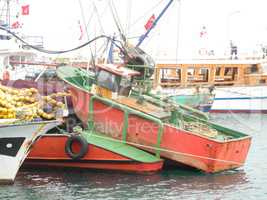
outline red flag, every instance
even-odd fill
[[[144,26],[146,30],[150,29],[153,25],[155,20],[155,15],[153,14],[149,19],[145,25],[146,26]]]
[[[79,40],[82,40],[84,34],[83,33],[83,29],[81,24],[79,20],[78,22],[80,31],[80,35]]]
[[[22,12],[22,15],[29,15],[29,5],[25,5],[21,7],[22,11],[21,9]]]
[[[12,23],[11,28],[16,29],[21,27],[20,23],[18,22],[20,21],[15,21],[17,22]]]

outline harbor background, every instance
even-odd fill
[[[206,174],[195,171],[180,169],[174,169],[150,175],[140,175],[115,172],[106,172],[86,170],[82,171],[78,170],[32,169],[22,169],[19,173],[13,186],[0,186],[0,199],[16,199],[20,200],[27,199],[49,199],[54,200],[65,199],[169,199],[266,199],[267,193],[267,162],[265,158],[267,147],[266,141],[267,137],[265,133],[267,116],[255,114],[243,115],[229,114],[212,115],[213,120],[224,125],[243,132],[253,136],[252,143],[245,166],[238,169],[215,174]],[[199,48],[204,44],[208,49],[210,44],[216,44],[216,48],[221,49],[220,56],[229,51],[227,50],[229,39],[240,39],[236,42],[239,46],[244,44],[248,45],[242,50],[255,49],[259,43],[255,39],[266,39],[266,26],[263,22],[264,16],[264,6],[258,2],[252,1],[239,9],[241,0],[235,2],[228,0],[227,10],[221,9],[222,13],[218,12],[223,4],[211,3],[218,9],[210,9],[211,0],[196,4],[196,0],[182,1],[182,7],[175,6],[162,21],[159,27],[144,45],[145,50],[157,59],[168,55],[169,59],[191,58],[198,54]],[[59,6],[62,2],[58,3],[58,8],[52,0],[51,3],[38,3],[39,10],[35,7],[37,3],[31,3],[31,18],[25,18],[25,33],[34,34],[44,34],[46,47],[50,49],[67,49],[88,40],[88,38],[79,41],[80,31],[77,21],[81,20],[81,16],[75,16],[74,9],[64,9],[65,15],[58,16],[59,9],[64,10]],[[209,40],[202,41],[199,35],[203,26],[207,27],[207,36]],[[140,29],[136,33],[143,33],[143,25],[151,13],[148,13],[139,24]],[[88,31],[92,30],[90,37],[98,34],[93,23],[88,27]],[[175,27],[172,33],[175,37],[168,37],[169,27]],[[177,11],[178,7],[182,10],[181,16],[170,14]],[[257,5],[257,13],[251,11],[251,4]],[[181,27],[176,27],[176,20],[181,20]],[[76,12],[80,12],[80,8],[76,2]],[[97,4],[104,4],[104,1],[98,1]],[[39,18],[35,15],[41,10]],[[259,37],[255,33],[260,34],[265,37]],[[121,20],[128,17],[120,16]],[[135,36],[135,32],[128,35]],[[144,7],[144,5],[139,3],[139,6]],[[210,14],[207,10],[213,10]],[[88,49],[84,52],[88,55]],[[173,55],[167,54],[173,51]],[[109,27],[104,23],[104,27]],[[47,5],[44,9],[43,4]],[[206,10],[200,9],[205,7]],[[112,29],[109,34],[113,33]]]
[[[35,199],[42,200],[48,199],[52,200],[91,199],[105,199],[109,200],[116,199],[189,199],[210,200],[231,199],[235,200],[242,199],[266,199],[267,195],[267,162],[266,158],[267,148],[267,136],[265,132],[267,128],[267,115],[253,114],[237,114],[229,113],[227,114],[212,114],[211,118],[215,121],[237,130],[241,130],[253,136],[252,145],[249,152],[247,161],[243,167],[237,169],[214,174],[206,174],[196,171],[184,169],[171,169],[150,175],[121,173],[119,172],[106,172],[86,170],[80,171],[81,170],[29,169],[21,169],[13,186],[0,186],[0,199],[25,200],[31,200]]]
[[[266,45],[267,25],[265,19],[267,15],[265,11],[266,5],[266,1],[262,0],[248,0],[244,1],[238,0],[200,0],[178,0],[173,3],[141,46],[141,48],[152,56],[157,61],[193,59],[205,58],[208,55],[200,55],[199,51],[204,49],[208,52],[213,50],[214,55],[209,58],[225,57],[229,55],[231,39],[238,47],[238,52],[239,56],[258,56],[261,50],[261,44]],[[21,18],[23,25],[21,32],[27,35],[42,35],[44,39],[44,46],[48,49],[56,50],[65,49],[69,49],[75,46],[82,44],[98,35],[105,34],[111,36],[115,35],[119,38],[118,30],[117,29],[109,7],[109,1],[97,0],[98,1],[72,0],[63,3],[61,0],[56,1],[50,0],[39,2],[31,0],[26,1],[30,6],[30,14]],[[157,17],[168,1],[156,0],[148,0],[144,1],[138,0],[113,0],[112,2],[117,11],[118,17],[116,20],[121,24],[123,31],[130,42],[134,45],[138,42],[138,39],[146,30],[144,26],[153,13]],[[90,59],[90,52],[89,48],[84,48],[80,51],[77,51],[68,56],[76,58],[80,56]],[[94,53],[95,49],[94,44],[91,47]],[[101,41],[96,44],[101,47]],[[203,31],[206,33],[201,37]]]

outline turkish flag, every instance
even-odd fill
[[[22,15],[29,15],[29,5],[25,5],[21,7],[22,11]]]
[[[20,21],[17,21],[15,22],[10,26],[14,29],[16,29],[21,27],[20,23],[18,22]]]
[[[153,14],[149,19],[145,25],[146,26],[144,26],[147,31],[149,29],[152,28],[153,25],[155,20],[155,15]]]
[[[80,21],[78,21],[78,23],[80,31],[80,35],[79,40],[82,40],[84,35],[82,26]]]

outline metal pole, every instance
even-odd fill
[[[153,24],[147,31],[144,35],[140,36],[138,44],[137,43],[136,47],[139,47],[142,43],[146,37],[147,37],[150,32],[156,25],[159,20],[163,15],[169,7],[173,1],[174,0],[170,0],[166,6],[164,8],[159,15],[155,20]]]

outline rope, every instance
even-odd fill
[[[4,4],[2,8],[1,9],[0,18],[0,20],[2,16],[4,11]],[[0,4],[1,2],[1,0],[0,0]]]
[[[177,14],[177,23],[178,21],[177,25],[178,23],[177,27],[177,31],[176,46],[176,63],[178,63],[179,55],[179,48],[180,32],[181,16],[181,1],[178,1],[178,6],[179,6]]]
[[[188,156],[198,158],[221,162],[233,164],[241,165],[245,164],[242,162],[238,162],[227,160],[212,158],[209,157],[196,155],[187,153],[179,152],[174,151],[165,149],[158,147],[154,147],[140,144],[132,142],[126,141],[124,141],[124,143],[135,146],[142,147],[148,149],[162,151],[175,154],[184,156]],[[93,135],[100,138],[108,140],[118,142],[123,142],[120,140],[108,137],[97,135]]]
[[[121,38],[124,43],[126,41],[125,34],[123,32],[121,27],[122,27],[120,23],[119,22],[117,12],[115,8],[114,4],[112,0],[110,0],[109,5],[114,21],[117,28],[119,32]]]
[[[95,4],[95,2],[93,2],[93,6],[96,13],[98,23],[99,23],[102,34],[105,34],[101,19],[97,8]]]
[[[127,22],[125,26],[126,34],[127,35],[129,35],[130,29],[131,19],[132,11],[131,7],[132,9],[132,0],[129,0],[129,3],[127,5],[127,9],[126,7],[127,13]]]
[[[89,35],[87,30],[87,26],[86,25],[84,12],[81,0],[79,0],[79,4],[80,8],[83,21],[83,25],[85,26],[86,36],[87,34],[87,40],[89,40]],[[92,50],[91,46],[89,45],[91,60],[92,62],[93,60],[93,65],[95,66],[94,56]],[[86,67],[89,67],[89,63],[88,66]]]
[[[231,91],[229,90],[216,87],[216,90],[218,90],[231,93],[234,94],[236,94],[246,96],[252,97],[256,97],[258,96],[253,96],[246,93],[237,92],[235,91]]]

